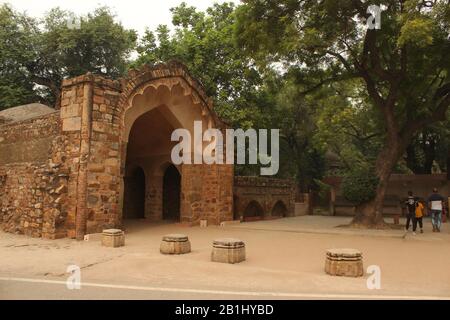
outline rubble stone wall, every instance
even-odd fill
[[[66,141],[65,136],[61,135],[61,124],[59,111],[48,115],[15,123],[0,125],[0,223],[4,231],[36,237],[43,237],[52,239],[66,236],[65,225],[67,214],[67,207],[66,207],[68,172],[66,165]]]
[[[296,185],[294,180],[278,179],[261,177],[238,176],[234,178],[234,220],[245,220],[245,214],[246,210],[250,204],[254,203],[261,209],[262,219],[269,219],[273,217],[274,209],[278,202],[286,207],[285,216],[295,216],[295,205]]]

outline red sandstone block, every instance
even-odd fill
[[[95,95],[94,94],[93,102],[97,104],[104,104],[105,102],[105,98],[101,96]]]

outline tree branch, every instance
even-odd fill
[[[450,83],[448,83],[436,91],[435,97],[435,101],[441,99],[436,108],[430,116],[425,118],[418,119],[414,121],[409,122],[402,131],[402,139],[406,141],[410,139],[414,134],[416,132],[424,127],[444,119],[448,110],[450,106]]]

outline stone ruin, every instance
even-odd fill
[[[52,239],[67,237],[83,240],[85,234],[98,233],[104,229],[121,228],[124,218],[144,218],[155,221],[171,220],[195,226],[202,220],[214,225],[235,219],[243,219],[246,211],[253,214],[255,203],[264,203],[259,207],[268,212],[265,216],[293,216],[295,186],[292,181],[259,180],[255,178],[235,178],[233,165],[173,165],[169,158],[174,143],[170,139],[173,129],[184,128],[193,131],[194,121],[203,121],[203,128],[227,128],[213,110],[212,100],[207,97],[198,81],[192,78],[182,63],[172,62],[129,72],[127,78],[112,80],[90,74],[63,81],[60,106],[55,109],[36,104],[14,108],[0,112],[0,222],[4,231]],[[255,199],[251,201],[253,191]]]

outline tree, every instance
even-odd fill
[[[319,147],[316,143],[314,137],[318,129],[317,123],[318,113],[318,102],[317,95],[305,96],[303,87],[296,82],[295,74],[290,73],[282,75],[275,74],[272,81],[266,77],[264,90],[266,91],[268,96],[266,108],[267,119],[263,125],[268,128],[281,128],[280,154],[281,170],[283,177],[296,177],[297,183],[300,190],[305,193],[313,190],[317,190],[319,186],[316,184],[316,180],[321,179],[325,170],[324,150]]]
[[[427,127],[417,133],[408,147],[407,146],[405,159],[409,169],[416,174],[429,174],[433,173],[435,169],[443,170],[448,169],[447,164],[447,155],[449,151],[450,141],[450,137],[449,120],[443,123],[439,123],[429,127]]]
[[[9,5],[2,5],[0,8],[0,110],[19,105],[34,102],[40,100],[33,88],[33,84],[31,81],[31,76],[24,67],[27,62],[36,59],[36,53],[33,47],[33,35],[36,31],[36,24],[34,20],[22,14],[13,11]]]
[[[127,68],[128,56],[134,48],[137,36],[135,30],[127,30],[119,23],[115,21],[115,17],[107,7],[101,7],[84,17],[77,17],[72,13],[55,8],[48,13],[43,22],[44,31],[37,33],[37,45],[38,59],[27,64],[27,68],[33,75],[33,79],[36,84],[42,85],[50,89],[53,98],[59,98],[60,84],[65,77],[74,77],[89,72],[113,78],[123,75]],[[80,21],[79,25],[74,27],[69,22]]]
[[[383,145],[377,156],[375,168],[378,182],[375,199],[362,203],[352,223],[366,226],[379,227],[384,225],[382,214],[384,198],[391,173],[416,133],[431,124],[444,120],[450,103],[449,55],[450,51],[450,6],[447,0],[423,1],[419,0],[375,1],[345,0],[341,1],[289,0],[280,1],[250,0],[238,10],[238,26],[236,30],[241,48],[263,63],[283,62],[288,69],[293,65],[304,70],[306,74],[315,73],[319,79],[313,86],[319,86],[352,78],[363,80],[367,96],[381,121],[383,133]],[[365,21],[372,16],[367,13],[368,6],[382,3],[381,29],[369,28]]]
[[[90,72],[114,78],[123,74],[126,70],[128,63],[128,56],[134,48],[137,36],[135,31],[124,29],[121,24],[115,21],[115,17],[108,8],[104,7],[98,9],[84,17],[77,17],[73,13],[56,8],[51,10],[41,22],[16,12],[4,4],[0,9],[2,27],[0,34],[2,40],[0,59],[3,67],[0,85],[4,87],[3,83],[9,84],[4,91],[12,93],[8,95],[2,95],[8,100],[2,103],[2,107],[9,107],[24,101],[29,102],[36,98],[46,103],[58,105],[61,83],[64,78],[73,77]]]
[[[363,94],[363,87],[361,81],[354,79],[322,87],[320,96],[317,96],[317,111],[318,115],[317,120],[317,130],[314,136],[316,143],[325,151],[337,156],[339,160],[339,174],[344,175],[356,167],[370,167],[374,165],[378,153],[382,146],[382,139],[383,135],[380,129],[380,121],[376,115],[369,102],[368,97]]]
[[[152,64],[168,61],[172,59],[180,61],[185,64],[192,75],[202,83],[207,94],[214,99],[215,109],[220,116],[228,120],[232,125],[248,127],[254,126],[259,116],[256,107],[261,96],[261,92],[257,89],[262,83],[261,75],[250,58],[242,55],[235,44],[234,39],[235,9],[233,3],[215,4],[204,12],[198,10],[183,3],[179,6],[171,9],[174,34],[171,35],[167,26],[159,25],[155,32],[147,30],[144,37],[140,39],[137,50],[140,57],[131,65],[137,68],[145,63]]]

